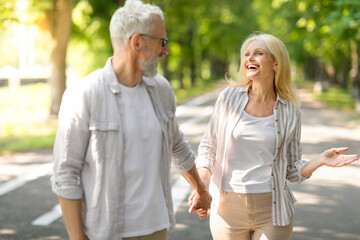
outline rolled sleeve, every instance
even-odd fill
[[[83,190],[81,184],[80,176],[84,161],[90,135],[89,130],[88,117],[89,115],[86,102],[85,94],[75,89],[68,89],[65,93],[62,102],[59,114],[59,123],[54,145],[54,162],[53,175],[51,179],[52,183],[52,189],[55,194],[68,199],[81,199],[83,195]]]
[[[175,119],[174,118],[173,124],[174,134],[172,150],[172,165],[177,169],[182,172],[186,172],[190,170],[194,165],[195,159],[195,155],[190,146],[188,142],[185,138],[184,135],[179,128],[178,124],[177,124]]]

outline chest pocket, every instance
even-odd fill
[[[104,161],[115,156],[116,156],[116,150],[118,149],[120,138],[120,124],[117,122],[91,122],[89,128],[90,132],[91,132],[89,144],[89,151],[92,156],[94,161]]]

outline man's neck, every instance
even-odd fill
[[[142,79],[143,74],[141,70],[139,68],[137,64],[136,58],[128,51],[124,51],[116,50],[115,52],[114,50],[114,55],[112,61],[112,65],[116,74],[118,82],[125,86],[130,87],[134,87],[143,80]]]

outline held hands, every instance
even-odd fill
[[[344,147],[342,148],[332,148],[325,151],[321,154],[321,161],[322,165],[328,166],[331,167],[339,167],[353,163],[353,162],[358,160],[358,155],[343,155],[340,153],[348,151],[348,147]]]
[[[188,205],[190,206],[189,211],[189,213],[193,213],[196,212],[199,216],[200,219],[206,218],[208,215],[208,211],[210,208],[212,198],[208,192],[209,191],[205,191],[201,194],[194,190],[190,196],[188,200]]]

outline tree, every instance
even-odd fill
[[[17,21],[27,25],[37,25],[51,34],[52,38],[52,42],[48,43],[51,47],[51,74],[48,81],[51,89],[51,101],[50,114],[55,115],[58,113],[62,96],[65,89],[66,73],[66,52],[71,30],[71,15],[74,3],[74,0],[29,0],[25,1],[5,0],[0,4],[0,18],[6,19],[5,22],[1,21],[1,25],[6,27],[7,23],[10,21]],[[22,15],[19,14],[19,9],[21,7],[20,11],[23,11]]]
[[[71,32],[71,26],[72,24],[71,15],[74,4],[74,0],[54,0],[53,3],[52,8],[47,10],[47,15],[49,30],[53,39],[53,49],[51,55],[51,74],[49,78],[49,82],[51,90],[51,102],[50,115],[57,115],[59,111],[62,97],[66,87],[66,57],[67,47]]]

